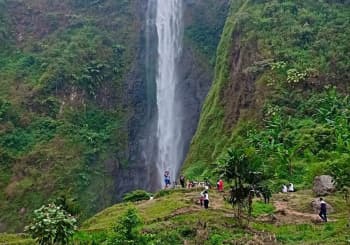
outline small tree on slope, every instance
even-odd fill
[[[33,220],[31,224],[25,227],[25,231],[31,234],[32,237],[41,245],[66,244],[68,244],[70,239],[73,235],[76,228],[76,219],[65,211],[63,208],[54,204],[49,204],[34,211],[34,216]]]

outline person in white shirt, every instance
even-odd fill
[[[294,192],[294,186],[291,182],[288,187],[288,192]]]
[[[288,191],[287,187],[284,183],[282,186],[282,193],[287,193]]]
[[[209,203],[209,199],[208,192],[206,189],[204,192],[204,208],[207,209],[208,209]]]

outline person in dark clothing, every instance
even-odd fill
[[[324,222],[327,222],[327,205],[325,201],[324,202],[323,198],[320,198],[320,211],[319,215]]]
[[[180,183],[183,189],[184,187],[185,189],[185,178],[182,174],[180,177]]]
[[[264,186],[261,191],[261,193],[264,199],[264,203],[266,204],[269,203],[270,199],[272,195],[271,190],[268,188],[270,187]]]

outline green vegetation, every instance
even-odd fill
[[[116,243],[127,240],[132,244],[137,240],[138,244],[147,241],[147,244],[165,244],[169,243],[182,244],[186,241],[190,244],[206,244],[206,245],[231,243],[246,244],[252,243],[257,244],[271,243],[276,244],[313,244],[317,243],[330,244],[346,244],[349,236],[347,205],[344,199],[338,194],[326,197],[327,202],[334,208],[335,212],[329,215],[330,222],[326,224],[316,224],[312,222],[317,216],[309,205],[314,198],[311,191],[303,191],[286,194],[276,194],[272,196],[271,204],[265,204],[258,199],[253,200],[253,216],[248,227],[239,226],[235,213],[231,206],[227,204],[223,197],[228,193],[220,193],[209,189],[210,202],[208,211],[200,207],[198,201],[200,189],[180,190],[169,190],[167,195],[151,200],[137,202],[131,206],[125,203],[118,204],[104,210],[85,222],[74,235],[72,244],[108,244],[112,241]],[[22,235],[15,236],[0,234],[0,243],[7,240],[9,244],[21,244],[22,240],[26,244],[34,244],[33,241]],[[274,205],[278,203],[286,203],[286,208],[291,212],[281,215]],[[270,218],[273,214],[276,224],[272,224]]]
[[[139,217],[135,208],[129,208],[122,217],[119,218],[116,224],[113,228],[113,232],[111,236],[107,239],[107,244],[113,245],[134,244],[132,245],[143,244],[147,244],[147,237],[141,234],[139,229],[142,224],[140,217]]]
[[[123,197],[123,201],[126,202],[132,202],[145,200],[149,200],[152,195],[152,194],[147,192],[143,190],[136,190],[129,193],[126,193]]]
[[[221,194],[211,190],[209,192],[210,200],[210,208],[206,210],[199,208],[197,201],[199,197],[199,190],[174,190],[163,196],[152,200],[136,203],[135,208],[140,215],[140,219],[144,221],[140,232],[144,234],[156,244],[171,242],[181,245],[185,240],[191,244],[196,242],[202,244],[222,244],[226,242],[239,242],[243,243],[267,241],[275,239],[282,244],[314,244],[315,241],[327,244],[333,243],[342,245],[346,241],[349,228],[347,228],[347,205],[340,195],[333,195],[326,198],[327,202],[334,207],[335,213],[330,214],[331,223],[326,224],[312,224],[312,217],[317,217],[310,207],[310,202],[313,198],[311,191],[297,192],[290,195],[273,195],[272,202],[283,202],[287,198],[288,208],[297,212],[302,212],[306,217],[290,214],[279,216],[273,204],[267,204],[255,199],[253,203],[253,216],[248,229],[240,227],[232,207],[226,204]],[[93,239],[101,239],[103,233],[107,237],[112,233],[115,221],[121,217],[126,217],[124,213],[128,212],[129,206],[125,204],[119,204],[105,210],[83,224],[79,237],[74,241],[78,242],[81,237],[89,237]],[[273,214],[277,215],[278,226],[267,221],[260,221],[264,217],[269,217]],[[174,209],[175,203],[179,203],[178,207]],[[160,208],[166,212],[159,211]]]
[[[222,29],[228,12],[227,5],[224,1],[219,2],[215,0],[208,0],[204,2],[198,2],[194,4],[195,7],[188,6],[186,9],[191,12],[192,19],[188,25],[185,29],[185,35],[186,41],[190,40],[192,44],[200,53],[205,55],[212,65],[216,64],[215,63],[215,55],[217,46],[220,40]],[[207,18],[203,18],[204,15]]]
[[[260,230],[264,230],[272,232],[276,235],[277,240],[284,244],[316,244],[320,243],[327,244],[346,244],[349,242],[349,238],[348,234],[349,230],[345,228],[347,224],[346,221],[338,221],[326,224],[323,226],[317,226],[310,224],[302,224],[294,225],[292,224],[277,228],[276,226],[269,224],[255,224],[253,227]]]
[[[110,159],[115,159],[121,164],[127,164],[127,130],[126,121],[129,110],[121,104],[125,95],[123,80],[131,68],[131,64],[135,58],[135,48],[138,38],[128,23],[135,10],[133,3],[128,4],[123,1],[106,1],[90,5],[83,1],[62,1],[59,8],[45,2],[33,1],[23,3],[24,9],[16,5],[17,0],[4,2],[0,0],[0,38],[2,44],[0,48],[0,177],[0,223],[4,223],[7,231],[21,230],[30,218],[32,211],[48,201],[53,200],[58,196],[63,196],[68,200],[74,200],[80,211],[79,218],[83,219],[112,203],[114,188],[114,178],[106,163]],[[37,9],[41,24],[32,23],[31,14],[25,13],[31,9]],[[22,30],[20,22],[34,27]],[[103,13],[108,9],[114,12],[109,17]],[[20,33],[8,35],[8,28]],[[98,6],[100,11],[92,11]]]
[[[339,175],[338,181],[343,183],[350,178],[344,171],[349,151],[349,97],[342,92],[349,88],[348,71],[350,67],[350,58],[343,55],[350,49],[346,38],[350,35],[350,10],[347,4],[338,2],[292,1],[232,1],[231,7],[217,52],[215,80],[204,105],[199,125],[184,167],[185,174],[191,178],[198,175],[210,176],[218,161],[228,148],[238,148],[253,155],[261,161],[260,166],[270,178],[276,188],[280,183],[293,180],[298,188],[309,187],[314,176],[320,174],[328,174]],[[249,77],[253,77],[253,90],[247,94],[236,92],[231,92],[230,87],[251,86],[246,84]],[[240,105],[239,99],[234,103],[236,96],[245,101],[253,101],[247,106]],[[238,107],[233,113],[229,107]],[[341,173],[336,171],[339,165]],[[240,52],[236,53],[238,47]]]
[[[232,193],[218,193],[210,191],[210,209],[205,211],[198,206],[199,190],[161,190],[150,200],[150,193],[139,190],[124,195],[125,202],[134,202],[135,208],[123,203],[108,208],[88,219],[93,214],[115,201],[115,172],[119,166],[127,166],[129,155],[129,120],[138,109],[129,105],[129,88],[139,82],[141,74],[133,74],[133,69],[142,70],[137,59],[143,57],[141,44],[140,1],[113,0],[75,1],[61,0],[59,6],[53,1],[0,1],[0,230],[21,231],[31,218],[32,211],[47,203],[59,204],[75,216],[74,220],[55,206],[44,206],[34,213],[35,222],[28,228],[41,243],[66,243],[71,238],[76,217],[81,223],[80,230],[72,238],[74,244],[259,244],[266,242],[288,244],[349,244],[348,204],[339,193],[326,197],[335,210],[327,224],[314,224],[310,201],[314,198],[309,190],[284,195],[274,194],[270,205],[244,195],[240,204],[249,203],[250,224],[241,225],[240,219],[246,213],[237,214],[225,200],[232,198]],[[187,3],[191,13],[186,13],[185,43],[189,44],[200,64],[215,60],[215,79],[204,105],[199,124],[183,169],[186,179],[216,178],[221,175],[227,179],[226,186],[237,183],[236,187],[247,190],[247,185],[262,185],[277,191],[282,183],[294,182],[297,190],[310,188],[314,176],[322,174],[332,174],[339,189],[350,190],[350,134],[349,59],[350,11],[348,1],[231,0],[229,10],[223,1],[210,0],[199,4]],[[1,234],[0,244],[34,244],[28,236]],[[258,171],[264,178],[258,181],[251,174]],[[58,215],[48,220],[46,213]],[[226,21],[220,40],[220,31],[226,17]],[[34,19],[32,9],[39,9]]]
[[[66,244],[68,244],[70,240],[74,233],[76,223],[76,219],[69,214],[61,207],[54,204],[49,204],[38,209],[34,211],[34,217],[32,223],[25,228],[26,232],[30,233],[33,239],[34,239],[41,245]]]

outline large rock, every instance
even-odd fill
[[[324,196],[329,194],[335,191],[336,190],[334,184],[333,178],[331,176],[327,175],[322,175],[320,176],[316,176],[314,180],[313,186],[313,190],[316,195],[319,196]]]
[[[315,198],[310,204],[313,209],[315,213],[319,213],[320,211],[320,200],[319,198]],[[330,213],[334,212],[334,208],[328,203],[327,204],[327,200],[323,200],[326,202],[327,209],[327,213]]]

